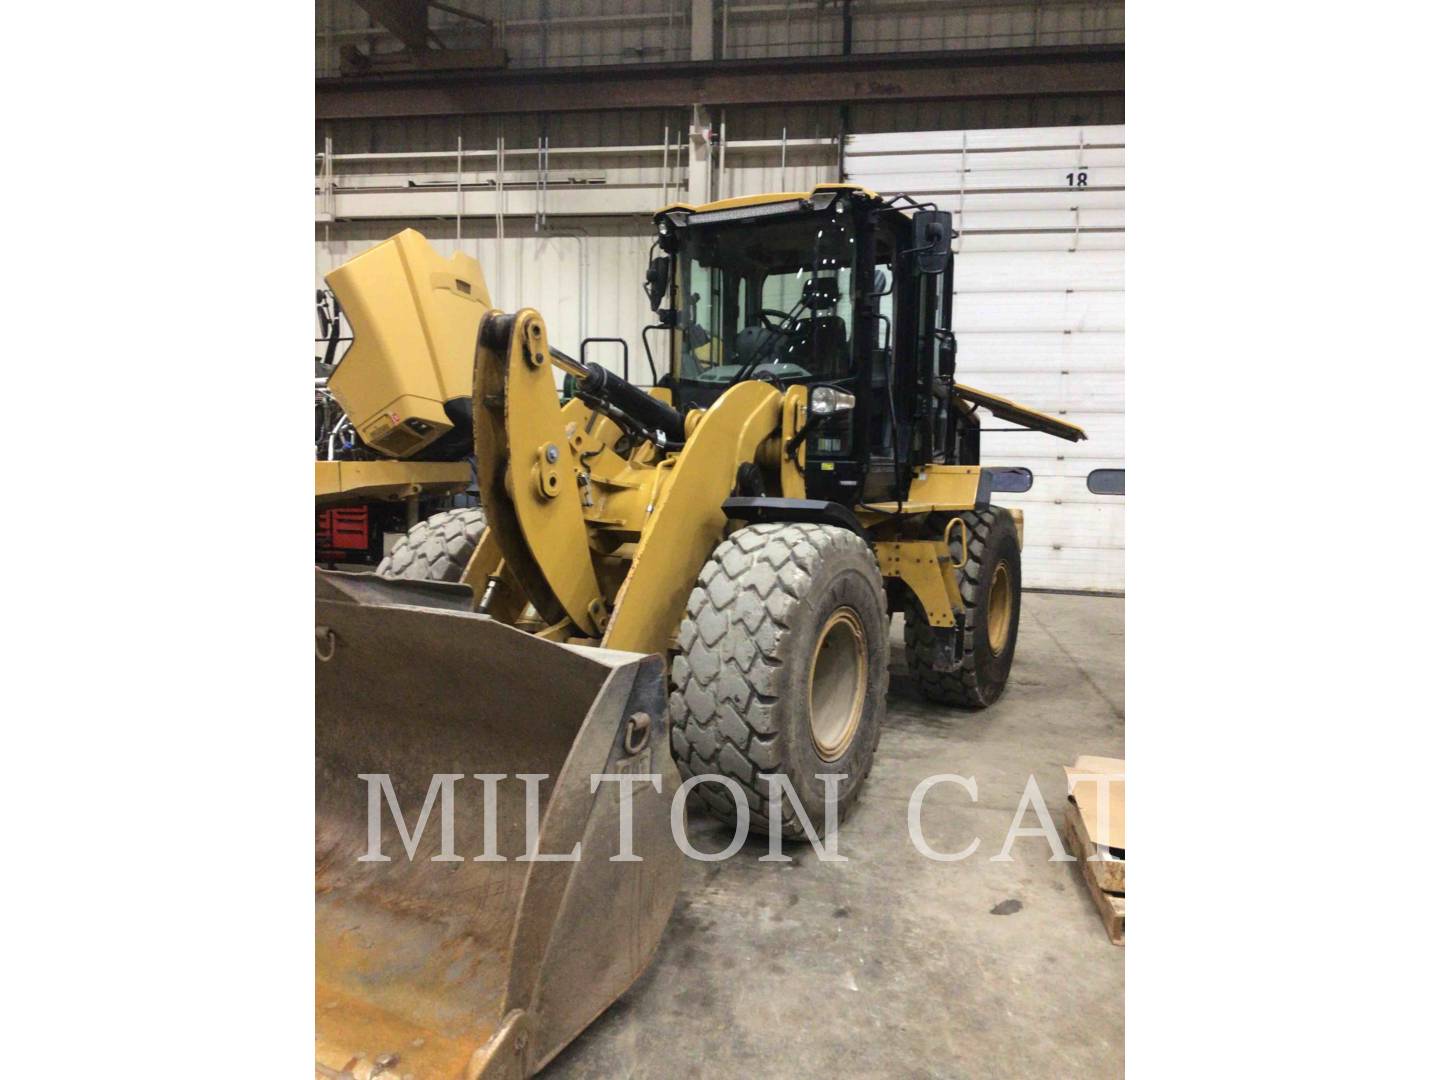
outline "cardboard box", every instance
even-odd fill
[[[1125,793],[1123,760],[1082,755],[1073,766],[1065,768],[1070,801],[1066,808],[1065,837],[1067,846],[1080,864],[1080,869],[1112,941],[1118,944],[1124,944],[1125,844]]]

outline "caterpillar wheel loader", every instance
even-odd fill
[[[645,283],[655,321],[643,334],[654,385],[647,390],[552,347],[539,310],[494,310],[479,265],[461,254],[445,260],[408,229],[327,276],[354,330],[354,344],[328,381],[367,446],[402,461],[474,456],[484,529],[422,521],[407,546],[430,555],[390,562],[377,576],[317,572],[317,1047],[322,1076],[525,1076],[540,1068],[631,984],[652,956],[678,891],[682,858],[669,830],[682,776],[718,816],[765,829],[771,774],[789,783],[779,809],[787,837],[826,827],[826,775],[839,820],[852,808],[871,767],[886,705],[890,614],[904,613],[906,657],[925,694],[940,702],[984,708],[1002,694],[1014,654],[1020,611],[1022,515],[991,502],[1010,477],[980,464],[980,410],[1073,441],[1081,429],[955,382],[950,216],[933,207],[837,183],[804,191],[661,209]],[[453,808],[454,835],[414,825],[411,858],[360,861],[381,795],[356,777],[383,773],[393,782],[392,809]],[[597,774],[657,777],[635,787],[629,807]],[[574,377],[575,397],[562,405],[555,390],[560,376]],[[507,777],[467,797],[477,774]],[[628,813],[634,836],[622,849],[619,824]]]

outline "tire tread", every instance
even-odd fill
[[[414,524],[377,567],[376,574],[382,577],[412,580],[454,582],[459,580],[487,524],[483,508],[477,506],[443,511]]]
[[[760,775],[781,768],[779,701],[786,643],[794,630],[794,617],[820,559],[836,552],[862,553],[873,575],[876,592],[883,592],[878,565],[869,546],[852,532],[832,526],[809,523],[764,523],[739,529],[715,548],[691,593],[679,635],[680,651],[672,663],[671,748],[683,777],[719,773],[740,783],[752,813],[767,814],[768,786],[760,784]],[[737,819],[731,794],[718,784],[706,783],[697,786],[697,795],[715,816],[732,823]],[[787,804],[783,822],[785,835],[803,835],[793,808]],[[882,681],[882,701],[888,671],[872,673]]]

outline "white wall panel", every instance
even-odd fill
[[[1124,250],[1123,231],[1104,229],[1089,230],[1082,228],[1070,233],[1054,230],[1038,230],[1031,232],[975,231],[964,236],[956,247],[964,254],[997,251],[1081,251]]]
[[[1088,439],[1074,445],[1028,429],[1002,430],[1009,427],[1000,421],[988,422],[984,444],[988,464],[1010,464],[1010,457],[1041,458],[1053,462],[1075,459],[1087,460],[1094,459],[1109,463],[1124,460],[1124,419],[1121,413],[1083,410],[1056,406],[1068,399],[1060,398],[1036,405],[1084,428]],[[1018,395],[1009,385],[1011,380],[998,381],[987,387],[1004,396]],[[1054,469],[1047,465],[1046,474],[1054,474]],[[1068,400],[1078,400],[1078,394]]]
[[[970,293],[1038,291],[1054,292],[1076,287],[1078,281],[1085,290],[1123,290],[1124,261],[1122,252],[1076,252],[1071,259],[1057,260],[1045,253],[1006,251],[956,259],[956,292]],[[1037,213],[1030,223],[1044,219]]]
[[[933,195],[963,195],[967,192],[993,191],[1003,193],[1029,189],[1064,191],[1080,185],[1069,178],[1084,172],[1086,188],[1116,189],[1124,187],[1124,169],[1119,167],[1100,167],[1066,164],[1048,166],[1038,169],[1018,169],[1000,168],[974,169],[967,166],[943,172],[911,169],[908,162],[895,162],[885,171],[861,171],[859,162],[853,162],[847,153],[847,173],[853,177],[864,175],[866,184],[878,190],[911,192],[922,190]]]
[[[1124,498],[1090,495],[1084,479],[1092,468],[1124,467],[1124,128],[1108,127],[915,132],[851,136],[846,143],[846,178],[885,193],[906,193],[952,211],[958,232],[953,324],[957,335],[957,379],[1062,417],[1087,429],[1087,441],[1071,444],[987,418],[982,444],[984,462],[1028,467],[1036,476],[1031,492],[1004,498],[1026,512],[1025,583],[1031,587],[1118,591],[1124,587]],[[1078,8],[1063,22],[1073,30],[1085,23]]]
[[[1010,332],[988,333],[966,331],[958,343],[960,350],[959,362],[966,371],[1003,372],[1022,372],[1036,369],[1074,373],[1123,373],[1123,332],[1096,332],[1083,334]]]
[[[954,327],[960,332],[1106,331],[1123,331],[1123,294],[1116,292],[990,292],[966,293],[957,291],[954,300]]]
[[[381,190],[369,189],[336,190],[333,201],[335,217],[341,219],[404,219],[432,217],[453,219],[459,206],[464,217],[494,218],[500,198],[493,189],[466,189],[461,198],[452,186],[448,189],[441,187]],[[650,215],[662,201],[661,187],[640,187],[583,186],[551,189],[542,196],[535,187],[506,189],[503,199],[506,215],[519,215],[519,224],[523,227],[525,217],[533,218],[542,201],[547,214],[557,217],[620,214]],[[317,212],[321,210],[322,200],[317,197]]]
[[[966,213],[992,212],[1010,210],[1043,210],[1064,209],[1070,211],[1085,211],[1124,208],[1124,188],[1090,188],[1076,190],[1068,188],[989,191],[970,190],[964,193],[963,208]]]
[[[984,151],[1008,153],[1060,147],[1089,146],[1124,146],[1124,127],[1119,125],[1089,128],[1063,127],[1041,127],[954,131],[904,131],[858,135],[847,145],[847,156],[882,156],[940,151]]]
[[[932,174],[936,181],[958,182],[963,173],[1009,172],[1040,169],[1070,171],[1077,166],[1094,168],[1124,168],[1124,147],[1084,145],[1077,139],[1067,142],[1059,138],[1031,149],[1021,148],[1010,150],[996,147],[950,146],[928,150],[916,147],[903,151],[892,151],[879,155],[868,151],[862,155],[851,151],[856,160],[865,159],[868,163],[865,171],[867,176],[882,176],[888,173]]]
[[[781,191],[810,191],[817,184],[835,182],[838,170],[832,154],[828,160],[804,162],[789,161],[783,170],[777,161],[769,164],[747,164],[736,166],[727,161],[721,193],[724,198]]]

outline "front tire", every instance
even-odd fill
[[[737,781],[749,806],[751,832],[767,832],[769,788],[762,775],[784,773],[793,786],[802,809],[819,834],[825,827],[825,787],[816,774],[845,774],[837,789],[837,823],[848,815],[870,770],[884,717],[888,677],[888,619],[882,579],[869,545],[847,529],[817,524],[767,523],[740,528],[715,549],[691,594],[679,634],[680,652],[672,664],[671,747],[683,777],[717,774]],[[737,809],[731,792],[717,782],[698,784],[697,794],[717,817],[734,823]],[[805,835],[789,799],[783,801],[782,831],[787,838]]]
[[[905,636],[907,665],[925,698],[943,704],[984,709],[998,700],[1006,685],[1018,637],[1021,597],[1021,565],[1019,541],[1011,513],[1002,507],[961,513],[967,537],[966,548],[957,539],[951,541],[951,554],[960,569],[963,606],[955,612],[960,638],[957,644],[959,667],[951,672],[936,668],[938,643],[922,611],[912,609],[906,611]]]
[[[377,567],[376,574],[382,577],[426,581],[455,582],[459,581],[487,525],[483,508],[477,506],[444,511],[433,515],[414,525]]]

